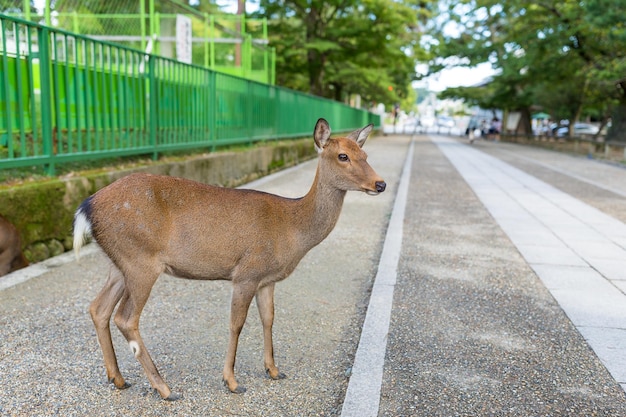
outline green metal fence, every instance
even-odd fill
[[[318,117],[326,117],[335,131],[346,131],[371,123],[380,126],[379,116],[340,103],[178,62],[132,49],[0,14],[0,169],[44,165],[48,174],[54,174],[55,166],[66,162],[145,154],[157,158],[161,152],[194,148],[214,149],[220,146],[310,135]]]
[[[275,81],[275,49],[268,46],[267,21],[263,19],[246,19],[245,15],[220,15],[216,16],[198,12],[186,5],[178,14],[168,13],[144,12],[140,14],[99,14],[55,11],[55,20],[49,12],[43,15],[30,14],[27,20],[41,23],[74,33],[144,51],[148,49],[157,56],[176,57],[176,47],[175,26],[177,17],[183,15],[191,20],[191,63],[229,74],[273,85]],[[145,23],[146,19],[151,23],[149,28]],[[238,53],[241,61],[235,62]],[[23,18],[21,13],[14,17]]]

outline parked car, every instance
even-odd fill
[[[437,125],[443,127],[447,127],[451,128],[456,126],[456,122],[455,121],[452,117],[446,116],[439,116],[437,119]]]
[[[585,123],[574,123],[572,135],[575,137],[580,136],[592,136],[597,134],[600,129],[596,126],[591,124]],[[568,135],[568,131],[569,127],[567,126],[556,127],[555,131],[555,136],[560,137],[564,137]]]

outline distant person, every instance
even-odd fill
[[[491,120],[491,124],[488,131],[489,137],[493,138],[495,140],[500,140],[499,136],[501,131],[501,122],[499,118],[495,117]]]
[[[481,135],[479,136],[485,137],[487,136],[489,132],[488,133],[487,121],[484,119],[482,119],[480,125],[480,129]]]
[[[398,103],[397,102],[394,106],[393,111],[393,118],[394,120],[393,123],[395,127],[399,116],[400,111],[400,107]]]

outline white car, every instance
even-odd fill
[[[600,129],[596,126],[591,124],[585,123],[574,123],[572,135],[575,137],[580,136],[586,136],[584,135],[592,136],[597,134]],[[555,134],[559,137],[564,137],[568,135],[568,126],[564,126],[556,129]]]

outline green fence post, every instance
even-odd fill
[[[6,109],[0,117],[4,117],[4,127],[6,130],[6,144],[9,156],[13,158],[12,121],[13,117],[12,112],[9,75],[9,58],[6,53],[2,53],[0,69],[1,78],[0,91],[1,96],[0,101],[3,101]],[[3,19],[0,22],[0,31],[2,47],[3,52],[7,50],[7,30],[6,25],[9,23]],[[4,143],[4,139],[0,139],[0,145]]]
[[[80,33],[79,28],[79,24],[78,13],[75,11],[73,11],[72,14],[73,27],[73,31],[76,33]]]
[[[50,48],[49,29],[45,28],[38,28],[38,39],[40,66],[40,85],[41,115],[42,119],[41,124],[42,129],[43,153],[49,158],[46,167],[46,173],[51,176],[55,173],[52,124],[52,111],[51,104],[53,100],[51,86],[50,67],[51,63],[50,52]]]
[[[264,72],[263,82],[270,84],[271,78],[269,67],[269,55],[268,57],[269,49],[268,51],[269,46],[268,41],[267,18],[263,18],[262,23],[262,39],[267,42],[263,46],[263,74]]]
[[[147,44],[146,38],[147,40],[146,31],[146,21],[145,23],[146,16],[146,12],[145,1],[141,0],[139,1],[140,5],[140,20],[141,42],[141,50],[145,52]]]
[[[276,73],[275,69],[276,63],[276,51],[275,47],[271,47],[271,58],[270,75],[271,73],[270,80],[270,84],[275,86],[276,82]]]
[[[215,22],[214,17],[212,14],[210,17],[210,68],[213,69],[215,68],[215,47],[214,43],[215,33]]]
[[[247,94],[245,98],[245,105],[246,115],[245,113],[247,132],[248,139],[248,143],[250,146],[253,142],[253,136],[254,128],[253,124],[254,120],[253,109],[253,82],[247,79]]]
[[[150,29],[149,27],[150,33],[150,37],[152,37],[156,32],[156,24],[155,7],[154,0],[149,0],[149,7],[150,25]]]
[[[47,26],[51,26],[51,0],[46,0],[46,2],[44,12],[45,23]]]
[[[211,152],[215,151],[216,147],[216,141],[217,139],[216,132],[217,124],[216,126],[217,105],[218,107],[217,98],[217,93],[216,72],[212,70],[208,74],[208,78],[210,90],[209,109],[209,137],[210,145]]]
[[[24,16],[25,20],[31,21],[30,4],[30,0],[23,0],[23,4]]]
[[[210,58],[209,55],[209,40],[208,42],[209,34],[209,29],[210,25],[209,21],[210,19],[208,13],[205,12],[204,15],[204,34],[203,32],[204,38],[203,44],[204,54],[204,59],[203,61],[205,69],[209,67]]]
[[[152,153],[152,160],[158,160],[158,137],[157,110],[158,93],[157,78],[155,73],[156,69],[156,58],[152,55],[148,55],[148,61],[149,93],[148,91],[149,99],[149,106],[148,110],[149,114],[149,132],[150,144],[153,150]]]

